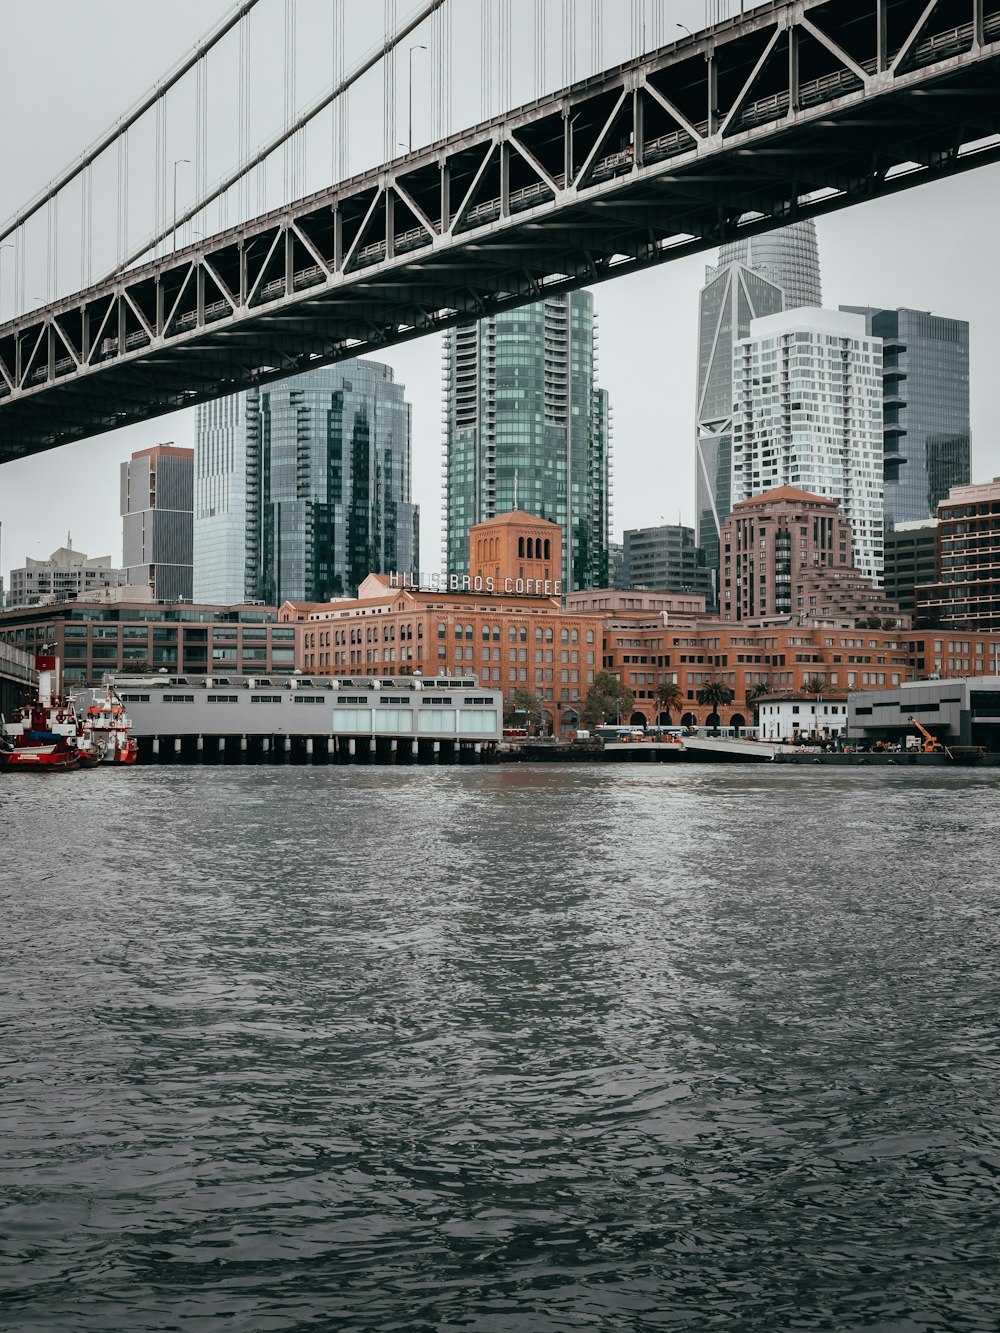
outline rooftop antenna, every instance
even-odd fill
[[[513,510],[516,511],[518,507],[518,472],[515,468],[513,483]]]

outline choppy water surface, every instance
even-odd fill
[[[3,857],[0,875],[0,1324],[22,1331],[507,1330],[863,1330],[882,1333],[1000,1329],[1000,1051],[998,1035],[998,773],[621,767],[565,769],[142,769],[0,780]]]

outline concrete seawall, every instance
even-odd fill
[[[483,764],[496,762],[496,746],[487,742],[357,737],[267,735],[181,736],[138,736],[139,764],[186,764],[327,765],[331,764],[424,765]]]

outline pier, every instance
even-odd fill
[[[206,676],[109,676],[107,682],[115,689],[131,721],[141,763],[326,765],[331,764],[470,764],[494,762],[502,732],[502,694],[480,685],[474,676],[450,677],[323,678],[294,675],[262,677]],[[86,692],[77,699],[86,707]]]

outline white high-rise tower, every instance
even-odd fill
[[[748,337],[738,340],[734,349],[733,385],[734,403],[731,485],[732,504],[784,485],[837,500],[853,531],[855,568],[880,585],[883,567],[882,394],[882,340],[867,334],[863,316],[828,310],[800,308],[753,320]]]

